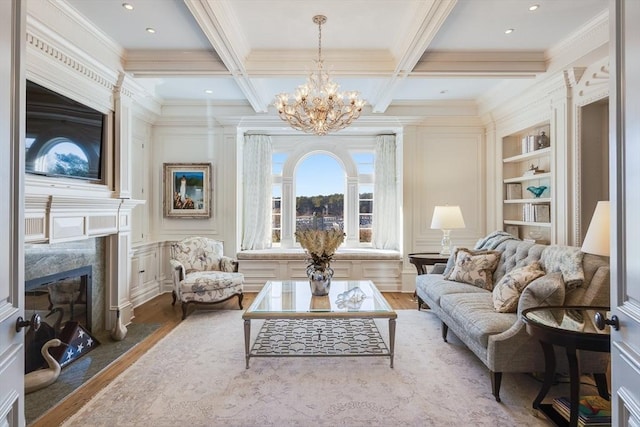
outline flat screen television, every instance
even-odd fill
[[[93,181],[101,181],[103,172],[102,158],[104,138],[105,114],[30,81],[26,81],[26,140],[25,171],[29,173],[50,176],[74,178]]]

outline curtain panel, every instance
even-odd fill
[[[271,137],[264,135],[245,135],[243,154],[243,174],[244,178],[243,193],[243,234],[241,246],[243,250],[256,249],[263,249],[271,247],[271,206],[272,146]]]
[[[374,192],[372,238],[372,247],[379,249],[399,250],[399,220],[398,183],[396,159],[396,140],[395,135],[379,135],[376,140],[374,172]]]

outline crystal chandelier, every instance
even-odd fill
[[[323,68],[323,64],[321,48],[321,27],[327,20],[326,16],[317,15],[312,18],[314,23],[318,24],[319,34],[317,70],[309,75],[306,84],[298,86],[294,94],[280,93],[276,98],[274,104],[281,119],[287,121],[292,128],[317,135],[322,135],[345,128],[360,116],[362,109],[366,102],[360,99],[358,91],[339,92],[340,86],[331,80],[329,74]]]

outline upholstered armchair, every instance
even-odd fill
[[[186,318],[189,305],[194,304],[218,304],[237,295],[240,309],[242,309],[244,275],[237,272],[239,266],[236,260],[223,255],[223,242],[203,237],[189,237],[172,244],[170,263],[174,285],[172,306],[178,299],[182,305],[182,319]]]

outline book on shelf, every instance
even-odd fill
[[[522,198],[522,184],[518,183],[510,183],[506,184],[506,193],[507,197],[505,197],[509,200],[520,199]]]
[[[579,400],[578,421],[578,426],[582,427],[591,426],[589,427],[606,426],[611,426],[611,402],[599,396],[593,395],[581,396]],[[560,397],[553,400],[552,407],[564,418],[568,421],[570,417],[570,403],[568,398],[564,397]]]
[[[533,221],[537,222],[542,222],[546,223],[550,222],[550,206],[547,204],[537,204],[533,205],[534,215]]]

